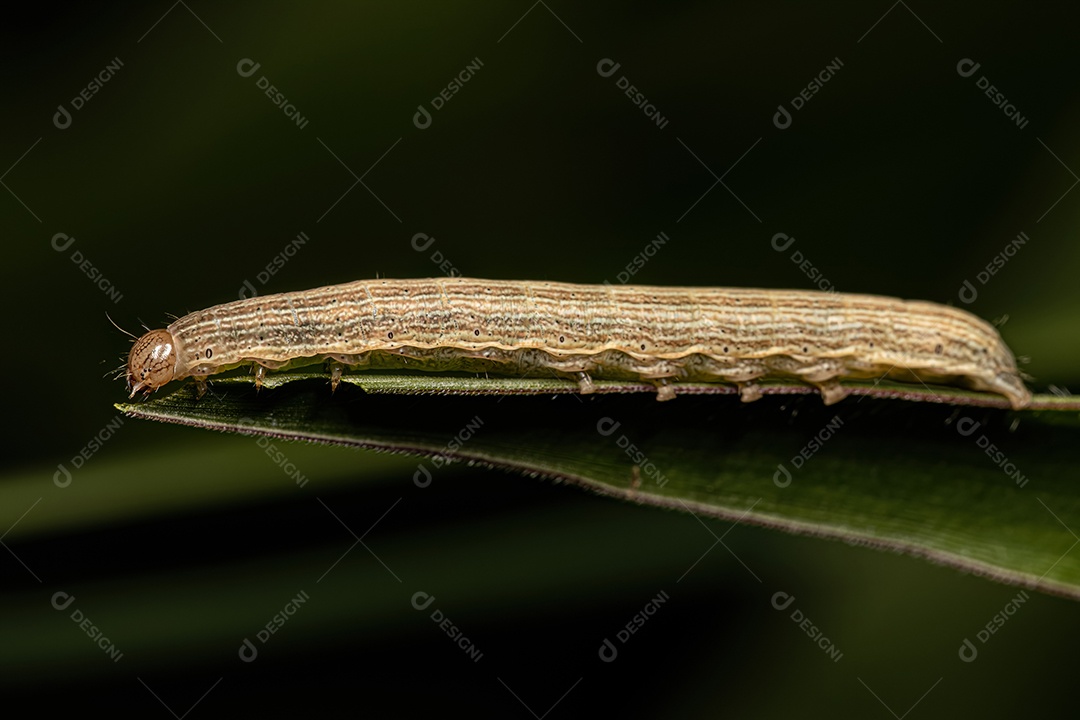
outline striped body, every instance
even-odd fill
[[[838,378],[891,377],[898,380],[955,383],[1003,394],[1018,409],[1031,398],[1020,377],[1013,357],[993,326],[962,310],[938,304],[865,295],[777,290],[593,285],[447,278],[443,279],[373,280],[240,300],[188,314],[161,331],[172,337],[173,378],[210,375],[249,362],[271,369],[328,359],[349,366],[497,372],[506,375],[575,377],[588,392],[591,376],[656,382],[662,400],[671,397],[678,381],[730,382],[739,385],[745,401],[758,397],[756,378],[794,377],[819,387],[827,403],[844,397]],[[130,373],[136,372],[135,345]]]

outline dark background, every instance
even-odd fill
[[[815,288],[790,255],[797,250],[837,289],[953,303],[994,320],[1039,387],[1078,385],[1077,180],[1080,158],[1076,10],[1016,3],[573,3],[521,2],[149,4],[49,8],[4,23],[5,108],[0,146],[9,358],[4,482],[19,484],[44,516],[57,494],[137,476],[152,507],[155,472],[181,472],[227,488],[240,474],[267,485],[264,495],[207,509],[162,508],[97,529],[73,528],[16,543],[0,567],[3,676],[7,694],[32,696],[43,707],[94,705],[176,715],[234,712],[435,712],[455,706],[508,716],[605,714],[702,716],[849,713],[919,717],[1051,711],[1071,697],[1071,638],[1080,627],[1075,603],[1034,594],[971,665],[960,662],[956,650],[1019,592],[909,558],[709,521],[749,567],[789,593],[844,654],[833,663],[721,546],[691,517],[625,505],[561,485],[480,469],[449,467],[422,493],[411,483],[416,461],[324,448],[286,448],[312,482],[296,489],[250,439],[128,420],[62,491],[51,476],[115,416],[123,385],[109,376],[130,343],[105,317],[132,331],[235,298],[247,279],[263,294],[365,278],[439,276],[434,251],[465,276],[612,283],[661,231],[670,239],[632,276],[635,283]],[[71,592],[125,654],[113,663],[48,601],[56,590]],[[235,650],[303,588],[311,600],[245,665]],[[597,648],[663,590],[671,598],[607,665]],[[422,589],[484,653],[475,664],[409,598]],[[378,527],[379,560],[357,545],[323,582],[315,581],[352,542],[328,508],[358,535],[392,507]],[[772,117],[837,58],[843,66],[780,130]],[[985,75],[1028,121],[1020,129],[976,85]],[[668,122],[659,128],[616,85],[625,75]],[[116,57],[123,65],[80,110],[71,101]],[[264,75],[307,121],[301,129],[256,86]],[[984,284],[977,275],[1022,231],[1030,239]],[[431,99],[477,59],[483,65],[440,110]],[[257,276],[301,231],[310,239],[264,283]],[[70,259],[76,250],[116,289],[112,300]],[[420,104],[433,114],[426,130],[412,122]],[[783,253],[770,243],[777,232],[796,238]],[[53,124],[60,104],[73,115],[66,130]],[[970,306],[959,299],[966,279],[979,291]],[[981,64],[970,78],[956,71],[965,57]],[[422,253],[411,244],[417,232],[436,238]],[[244,58],[261,64],[250,78],[236,71]],[[596,71],[604,58],[621,64],[610,78]],[[76,239],[64,252],[53,249],[58,232]]]

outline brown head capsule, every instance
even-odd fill
[[[160,329],[148,332],[136,340],[129,354],[127,370],[127,386],[131,392],[129,397],[133,397],[137,392],[142,391],[148,394],[153,390],[166,384],[173,379],[177,361],[177,354],[172,334],[168,330]]]

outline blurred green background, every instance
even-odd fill
[[[26,380],[9,382],[3,479],[26,504],[4,508],[6,559],[0,561],[0,679],[6,694],[53,710],[87,703],[150,712],[280,712],[436,713],[451,705],[508,716],[605,714],[698,716],[850,713],[920,717],[1050,712],[1071,698],[1070,640],[1080,626],[1076,603],[1033,594],[968,664],[957,650],[1020,591],[894,555],[707,520],[762,584],[690,516],[622,504],[549,482],[463,466],[440,469],[427,489],[412,483],[417,461],[330,448],[284,446],[289,461],[310,481],[301,488],[252,440],[128,420],[109,433],[124,388],[109,376],[130,344],[106,317],[131,330],[237,297],[246,280],[264,294],[364,278],[438,276],[449,268],[474,277],[613,282],[661,232],[669,239],[631,277],[634,283],[815,288],[791,256],[797,251],[838,290],[903,296],[961,305],[990,320],[1009,316],[1002,332],[1040,388],[1078,385],[1078,179],[1077,10],[1021,4],[570,3],[520,2],[150,4],[40,9],[4,26],[6,83],[0,209],[8,238],[3,290],[13,314],[6,350],[23,364]],[[782,589],[844,654],[835,663],[769,598]],[[597,651],[662,591],[670,597],[608,664]],[[71,506],[109,502],[118,515],[104,527],[64,523]],[[301,591],[309,598],[265,644],[255,635]],[[437,608],[483,653],[476,663],[430,617]],[[115,663],[70,617],[78,609],[123,655]],[[212,503],[157,492],[155,483],[187,477]],[[1030,239],[984,284],[978,276],[1022,231]],[[998,88],[1026,121],[1020,128],[980,88],[980,78]],[[791,101],[831,63],[840,69],[800,109]],[[664,119],[660,128],[619,86],[632,83]],[[264,77],[303,118],[300,128],[259,86]],[[433,101],[471,64],[476,69],[437,110]],[[278,268],[273,262],[301,232],[308,239]],[[37,531],[6,530],[23,515],[37,518]],[[245,637],[259,648],[253,663],[237,656]],[[72,458],[109,434],[80,469]],[[417,591],[436,597],[424,612],[411,605]],[[76,598],[63,612],[52,607],[58,591]],[[792,114],[789,128],[773,124],[780,104]],[[960,297],[966,279],[979,293],[969,306]],[[773,249],[777,232],[796,238],[784,251]],[[57,486],[58,463],[72,471],[70,485]],[[980,64],[969,78],[956,69],[964,58]],[[426,129],[413,122],[421,104],[432,116]],[[260,65],[248,78],[237,71],[244,59]],[[56,126],[61,104],[71,124]]]

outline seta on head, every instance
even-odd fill
[[[171,381],[174,377],[177,360],[177,355],[172,334],[168,330],[159,329],[148,332],[136,340],[129,354],[127,368],[127,385],[131,398],[140,390],[147,394]]]

